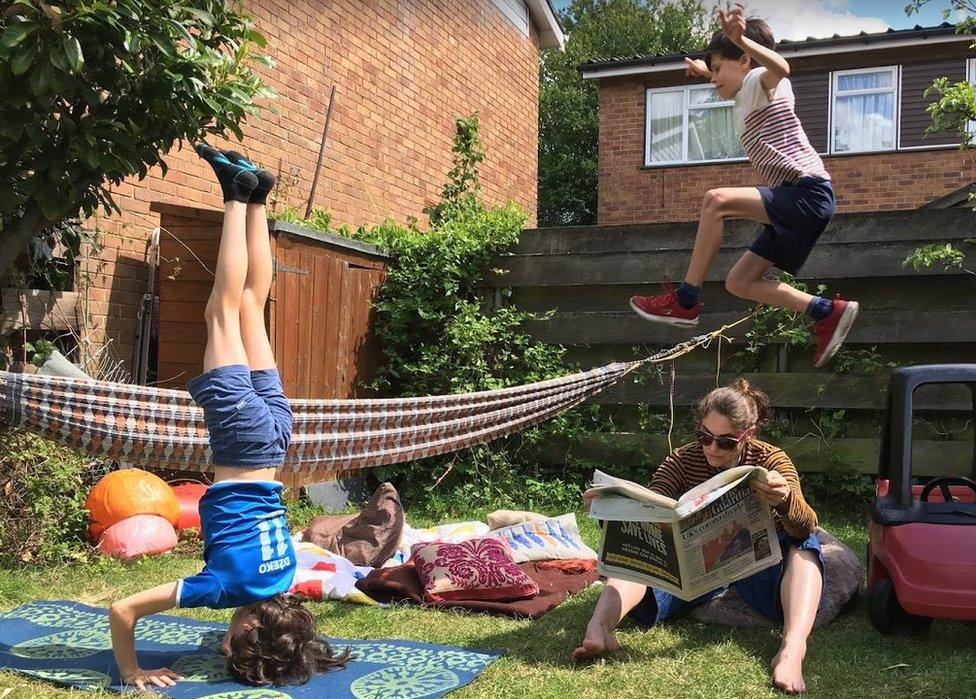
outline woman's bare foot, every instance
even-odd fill
[[[592,619],[588,627],[584,638],[580,646],[573,651],[572,658],[575,664],[600,657],[606,653],[618,650],[621,646],[616,639],[612,629],[605,626],[596,619]]]
[[[792,642],[788,644],[784,642],[780,650],[771,662],[773,684],[779,689],[790,694],[798,694],[804,692],[806,688],[802,672],[802,664],[805,656],[806,648],[805,642]]]

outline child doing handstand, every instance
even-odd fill
[[[135,628],[139,618],[175,607],[237,608],[221,645],[231,674],[244,683],[258,685],[304,683],[314,674],[345,664],[349,651],[336,658],[328,645],[317,639],[313,616],[298,602],[286,596],[294,576],[296,560],[281,498],[282,483],[275,481],[276,468],[282,465],[291,439],[292,413],[281,383],[265,325],[264,310],[272,280],[272,262],[265,201],[275,182],[271,172],[259,169],[235,151],[219,151],[201,143],[195,149],[214,169],[223,191],[225,210],[214,283],[205,312],[208,335],[202,374],[189,382],[188,389],[195,402],[203,408],[212,453],[214,480],[199,503],[205,563],[201,573],[138,593],[112,604],[110,611],[112,642],[121,680],[138,688],[171,686],[182,677],[168,668],[144,669],[139,666],[135,650]]]

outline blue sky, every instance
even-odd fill
[[[853,34],[863,30],[869,32],[883,31],[890,27],[896,29],[910,27],[919,24],[926,26],[936,25],[942,22],[942,12],[949,4],[948,0],[931,0],[921,12],[908,17],[903,10],[909,0],[744,0],[750,15],[760,16],[768,20],[778,38],[789,39],[802,39],[808,36],[822,37],[836,34]],[[554,0],[554,4],[561,8],[567,6],[571,0]],[[715,3],[711,0],[701,0],[709,8]]]

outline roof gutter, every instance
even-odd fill
[[[823,55],[895,48],[956,42],[973,42],[973,36],[953,33],[949,35],[932,36],[923,38],[881,41],[864,40],[840,44],[813,46],[792,46],[788,44],[777,48],[777,52],[787,57],[810,57]],[[658,63],[652,58],[643,58],[610,62],[589,66],[581,66],[580,71],[583,78],[594,79],[685,70],[684,58],[662,57]],[[701,54],[688,54],[692,56]]]
[[[565,36],[554,12],[548,0],[525,0],[526,5],[533,20],[539,29],[540,35],[540,48],[554,48],[563,49],[565,41]]]

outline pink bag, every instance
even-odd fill
[[[164,553],[173,549],[178,543],[176,532],[172,524],[161,516],[140,514],[132,516],[120,521],[106,529],[96,549],[104,555],[127,559]]]

